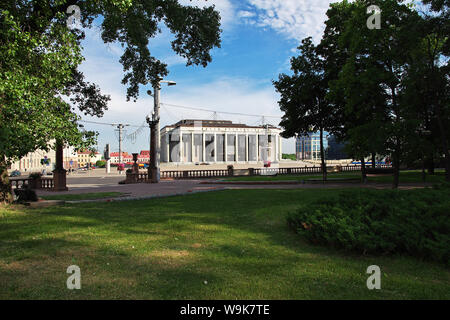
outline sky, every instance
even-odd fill
[[[161,92],[161,102],[167,104],[213,110],[217,113],[185,109],[162,104],[161,110],[161,127],[174,123],[182,119],[218,119],[253,125],[264,123],[278,125],[282,114],[277,103],[279,96],[274,89],[272,81],[278,79],[279,73],[289,73],[290,58],[298,54],[297,48],[303,38],[310,36],[317,42],[323,33],[327,9],[332,0],[180,0],[183,4],[196,6],[215,5],[221,16],[222,21],[221,48],[217,48],[212,51],[212,61],[205,69],[201,66],[186,66],[184,59],[176,55],[170,47],[170,42],[173,37],[166,28],[162,28],[162,33],[150,40],[149,47],[153,56],[168,64],[169,75],[164,79],[178,82],[176,86],[163,86]],[[123,150],[130,153],[149,149],[149,129],[145,122],[145,117],[152,112],[153,98],[141,90],[141,94],[137,102],[126,102],[126,87],[122,85],[123,71],[119,60],[123,50],[119,44],[104,44],[100,37],[99,27],[86,30],[86,38],[83,43],[83,51],[85,59],[80,68],[88,81],[99,85],[103,93],[111,96],[109,108],[101,119],[82,115],[83,120],[105,123],[118,123],[129,124],[124,135]],[[113,126],[83,123],[87,130],[99,131],[98,150],[102,153],[106,143],[110,143],[112,151],[118,151],[118,134]],[[283,139],[283,153],[295,153],[295,147],[293,139]],[[249,114],[253,116],[239,116],[223,114],[219,112],[235,112]]]

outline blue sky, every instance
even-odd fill
[[[303,37],[311,36],[318,42],[323,31],[326,11],[331,0],[207,0],[181,1],[187,4],[201,6],[214,4],[222,16],[222,47],[212,52],[213,61],[206,68],[194,66],[186,67],[184,60],[173,52],[170,47],[171,34],[163,27],[162,33],[150,41],[149,50],[157,58],[168,64],[169,74],[166,79],[176,81],[178,86],[162,88],[161,99],[163,103],[214,110],[218,111],[217,118],[230,120],[251,125],[261,123],[263,115],[282,116],[277,103],[278,98],[271,81],[277,79],[279,74],[289,72],[289,58],[299,53],[295,50]],[[105,94],[111,95],[111,103],[103,118],[92,118],[83,115],[83,119],[108,123],[127,123],[138,127],[127,127],[127,136],[137,131],[137,139],[124,139],[124,151],[135,152],[149,148],[149,128],[138,130],[153,107],[153,99],[142,90],[138,102],[126,102],[126,87],[121,84],[123,72],[119,59],[123,49],[117,44],[104,45],[97,29],[87,30],[87,37],[83,44],[85,60],[81,67],[88,81],[97,83]],[[200,119],[213,119],[213,113],[163,106],[161,112],[161,126],[171,124],[183,118]],[[86,123],[84,127],[100,132],[98,149],[102,151],[106,143],[110,143],[113,151],[118,151],[118,139],[112,126],[95,125]],[[294,153],[293,139],[283,140],[283,153]],[[251,117],[221,114],[220,111],[246,113],[256,115]],[[266,118],[267,123],[278,125],[280,118]]]

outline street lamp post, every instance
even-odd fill
[[[156,137],[156,130],[157,122],[159,122],[159,119],[157,119],[154,111],[153,110],[151,118],[147,115],[146,120],[149,126],[150,130],[150,155],[148,171],[148,178],[150,182],[155,183],[159,182],[159,180],[157,174],[158,169],[156,160],[157,156]]]
[[[177,84],[173,81],[160,80],[154,87],[154,110],[152,113],[152,118],[147,116],[147,122],[150,127],[150,164],[148,170],[148,175],[152,183],[159,183],[160,179],[160,153],[161,149],[160,140],[160,97],[161,83],[167,83],[169,87]]]

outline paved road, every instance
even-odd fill
[[[375,184],[371,183],[367,184],[353,183],[330,183],[324,184],[318,183],[314,184],[280,185],[243,185],[237,184],[225,185],[215,183],[217,179],[187,180],[163,181],[157,184],[145,183],[137,184],[119,185],[118,183],[126,177],[115,175],[110,176],[97,174],[87,175],[78,174],[78,175],[69,176],[67,180],[69,191],[63,192],[57,192],[38,190],[37,192],[39,196],[61,194],[74,194],[104,192],[120,192],[130,197],[140,197],[163,196],[185,194],[195,192],[219,190],[232,189],[274,189],[327,188],[345,188],[352,187],[375,188],[383,189],[386,188],[391,188],[391,184]],[[417,183],[418,184],[402,184],[401,188],[406,189],[423,187],[425,185]]]
[[[159,196],[183,194],[193,192],[225,189],[225,186],[217,185],[208,185],[200,184],[201,181],[197,180],[163,181],[157,184],[148,183],[120,185],[117,183],[124,178],[122,177],[108,177],[104,178],[100,177],[86,177],[80,178],[77,177],[68,179],[68,185],[69,191],[61,192],[56,192],[40,190],[36,190],[39,196],[47,195],[68,194],[94,193],[99,192],[120,192],[133,197],[155,196]]]

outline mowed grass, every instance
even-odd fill
[[[269,175],[265,176],[246,176],[229,178],[223,179],[226,181],[299,181],[313,179],[322,179],[322,174],[306,174],[304,175],[279,175],[273,176]],[[422,178],[422,174],[420,170],[400,171],[400,183],[419,183],[423,182]],[[327,178],[330,179],[330,183],[333,179],[361,179],[361,172],[344,172],[342,173],[328,173]],[[437,170],[434,175],[426,175],[426,179],[425,182],[432,183],[437,183],[445,181],[445,174],[443,170]],[[381,175],[379,176],[372,176],[368,177],[368,182],[379,183],[393,183],[393,175]]]
[[[40,198],[44,199],[45,200],[64,200],[68,201],[83,200],[94,200],[112,198],[120,197],[120,196],[124,195],[124,193],[116,192],[98,192],[97,193],[93,193],[71,194],[63,194],[57,195],[41,196]]]
[[[106,203],[90,203],[38,209],[0,209],[0,299],[450,299],[450,271],[441,265],[401,256],[359,256],[305,243],[287,227],[285,215],[299,206],[322,197],[328,197],[338,190],[229,190],[150,200]],[[382,272],[382,290],[368,290],[366,286],[368,275],[366,271],[369,265],[379,265]],[[81,268],[81,290],[68,290],[66,268],[74,264]]]

